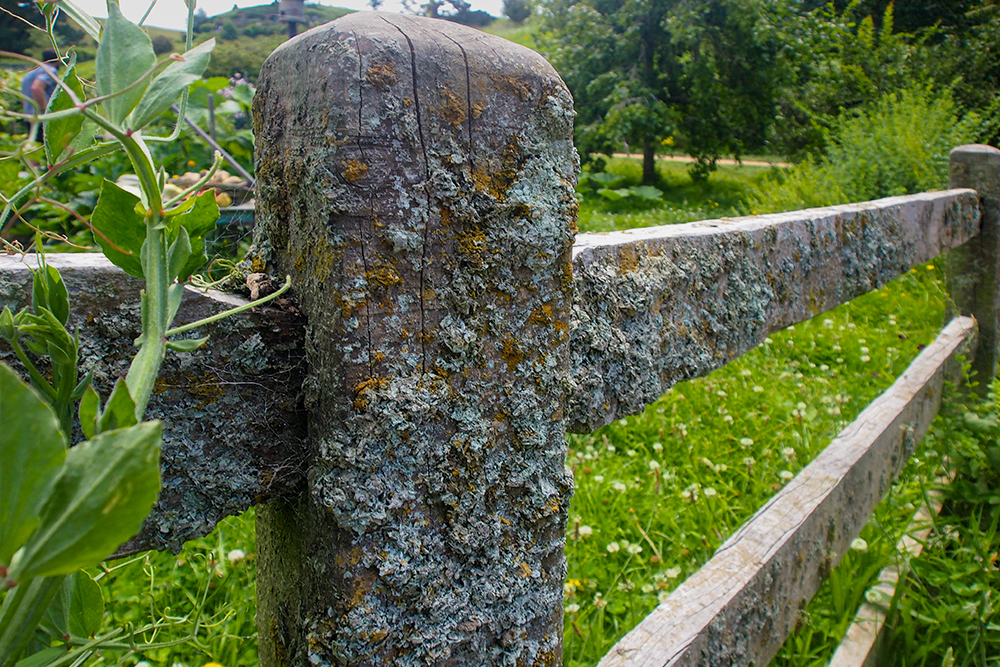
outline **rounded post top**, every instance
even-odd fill
[[[983,197],[995,199],[1000,196],[1000,150],[992,146],[976,144],[957,146],[950,153],[950,170],[949,187],[954,188],[969,188],[974,189]]]

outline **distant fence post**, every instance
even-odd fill
[[[258,631],[262,665],[557,665],[561,663],[565,523],[572,482],[564,467],[569,330],[577,158],[572,143],[572,99],[556,72],[536,53],[458,24],[390,14],[357,13],[308,32],[278,48],[262,69],[255,106],[258,228],[254,260],[279,275],[292,274],[307,325],[308,376],[304,384],[313,452],[306,484],[297,498],[268,503],[258,509]]]
[[[961,313],[974,316],[979,323],[979,346],[972,366],[978,384],[976,392],[985,396],[995,375],[1000,351],[1000,150],[986,145],[966,145],[954,148],[950,154],[950,188],[973,188],[979,193],[981,204],[981,230],[979,235],[964,245],[950,252],[946,261],[949,290]]]

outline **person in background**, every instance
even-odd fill
[[[56,87],[57,70],[60,62],[54,50],[48,49],[43,52],[43,64],[27,73],[21,81],[21,91],[24,96],[23,105],[25,114],[34,114],[37,108],[39,113],[45,112],[48,101]],[[40,124],[35,139],[42,142],[42,128]]]

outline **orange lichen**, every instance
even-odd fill
[[[367,82],[379,88],[385,89],[397,83],[398,77],[391,62],[373,64],[366,74],[365,78]]]
[[[441,94],[441,98],[442,102],[439,108],[439,113],[444,120],[457,127],[463,123],[467,118],[468,106],[466,102],[454,94],[449,90],[445,89]]]
[[[368,167],[367,165],[357,160],[352,159],[346,162],[344,166],[343,176],[348,182],[353,184],[362,179],[367,175]]]
[[[514,340],[510,338],[506,338],[502,343],[501,352],[501,356],[506,362],[510,372],[514,372],[524,358],[523,352]]]

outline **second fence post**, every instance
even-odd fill
[[[577,158],[572,143],[572,99],[556,73],[540,55],[453,22],[362,12],[308,32],[280,47],[264,65],[254,106],[258,180],[255,261],[279,275],[292,274],[308,325],[306,398],[313,451],[306,486],[298,497],[270,503],[258,509],[258,626],[262,665],[558,665],[561,661],[565,526],[572,481],[565,469],[565,416]]]
[[[950,156],[950,188],[973,188],[980,194],[981,230],[979,235],[964,245],[950,252],[947,258],[948,285],[949,291],[962,315],[973,315],[979,324],[979,342],[972,368],[978,383],[976,390],[981,396],[986,394],[996,373],[1000,346],[1000,150],[986,145],[964,145],[952,150]]]

